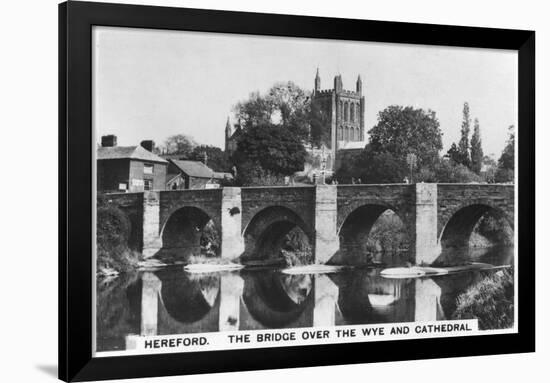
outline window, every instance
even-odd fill
[[[352,102],[352,104],[350,104],[350,118],[351,122],[355,122],[355,106]]]
[[[153,180],[147,179],[145,179],[144,182],[144,190],[152,190],[153,188]]]
[[[153,173],[154,166],[155,165],[146,163],[145,165],[144,163],[144,174],[148,175],[152,175]]]
[[[348,102],[345,102],[344,107],[344,121],[348,122],[349,112],[349,106]]]

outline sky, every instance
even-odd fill
[[[307,90],[313,89],[315,73],[319,67],[322,89],[332,88],[334,75],[342,74],[344,89],[355,90],[356,76],[361,75],[365,100],[365,132],[376,125],[378,112],[392,104],[435,110],[443,135],[444,152],[459,139],[464,101],[469,102],[471,117],[479,119],[484,153],[498,158],[505,145],[510,125],[517,126],[517,52],[503,50],[296,38],[107,27],[93,27],[93,125],[97,142],[105,134],[117,134],[119,145],[137,145],[141,140],[150,139],[161,145],[168,136],[182,133],[190,136],[198,143],[224,147],[224,131],[227,118],[233,120],[233,107],[237,102],[245,100],[253,92],[265,93],[275,82],[290,81]]]

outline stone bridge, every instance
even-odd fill
[[[190,249],[190,254],[200,247],[200,237],[207,223],[220,234],[222,258],[234,259],[246,253],[253,253],[278,246],[286,234],[295,227],[299,227],[310,241],[316,263],[324,263],[338,259],[337,255],[345,246],[365,239],[378,217],[389,208],[402,220],[409,239],[410,249],[416,263],[431,263],[438,257],[442,248],[467,246],[471,232],[482,215],[488,212],[503,218],[514,228],[514,185],[494,184],[440,184],[420,183],[416,184],[355,185],[326,185],[291,187],[266,187],[228,188],[201,190],[151,191],[140,193],[108,194],[108,200],[126,212],[131,224],[130,242],[133,247],[142,251],[145,257],[151,257],[165,249]]]

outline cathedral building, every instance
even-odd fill
[[[323,136],[326,138],[320,148],[306,144],[306,148],[310,154],[312,159],[311,163],[306,163],[303,174],[311,178],[314,174],[318,176],[321,166],[329,175],[338,168],[342,160],[350,153],[364,148],[365,144],[364,118],[365,106],[365,99],[363,95],[363,89],[362,78],[358,76],[354,91],[344,89],[341,75],[335,75],[332,89],[321,89],[321,79],[318,68],[314,81],[314,88],[311,95],[311,102],[315,103],[321,115],[323,123]],[[239,123],[232,128],[228,118],[225,129],[225,150],[229,153],[236,151],[236,143],[241,130]]]
[[[334,170],[338,167],[339,159],[343,154],[341,150],[353,150],[362,149],[365,145],[364,122],[365,100],[363,95],[362,82],[360,75],[357,78],[355,91],[344,89],[341,75],[334,76],[334,85],[332,89],[321,90],[321,79],[317,68],[312,96],[312,102],[317,104],[323,115],[327,132],[326,136],[330,138],[326,143],[327,148],[330,154],[331,161],[327,161],[327,169]]]

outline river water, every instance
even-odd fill
[[[381,268],[354,268],[331,274],[301,275],[286,275],[276,268],[248,269],[239,271],[202,274],[189,274],[179,265],[152,271],[145,271],[97,279],[97,351],[124,350],[127,335],[155,335],[184,334],[233,330],[249,330],[407,322],[451,319],[456,307],[456,298],[491,271],[471,271],[426,278],[390,279],[380,276]],[[513,265],[513,248],[494,248],[467,252],[466,256],[472,261],[501,265]]]

